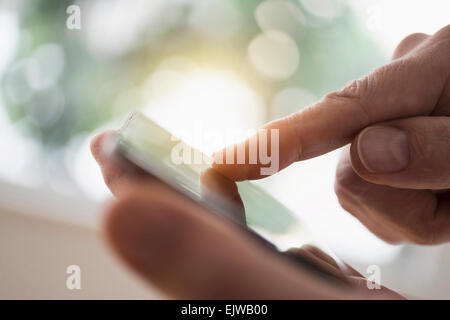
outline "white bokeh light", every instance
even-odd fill
[[[233,130],[242,132],[260,127],[264,123],[265,107],[262,99],[235,76],[227,72],[212,71],[199,69],[185,74],[179,72],[167,70],[157,71],[146,84],[150,86],[143,89],[150,98],[144,112],[161,125],[193,146],[209,154],[235,141],[213,141],[208,145],[196,145],[197,141],[190,140],[193,136],[183,134],[197,130],[199,125],[204,133],[217,133]],[[177,85],[172,81],[176,78]],[[175,84],[170,88],[170,83]]]
[[[388,55],[392,54],[396,47],[402,39],[412,33],[419,32],[433,34],[450,23],[449,15],[450,9],[450,1],[446,0],[430,0],[426,1],[420,0],[347,0],[356,13],[362,27],[369,33],[385,48]]]
[[[85,1],[87,10],[85,11],[87,32],[85,40],[93,53],[103,57],[118,56],[126,53],[134,46],[145,40],[142,36],[144,32],[151,32],[161,29],[156,27],[161,24],[162,13],[169,1],[165,0],[154,0],[150,1],[142,0],[134,0],[132,6],[127,0],[99,0],[97,1]],[[165,15],[167,24],[169,18]]]
[[[188,72],[197,68],[198,68],[198,66],[196,62],[188,57],[181,55],[173,55],[175,56],[170,56],[166,58],[160,63],[158,65],[155,70],[173,70],[183,72]]]
[[[255,18],[261,30],[265,31],[272,30],[279,30],[291,34],[296,34],[302,30],[302,28],[306,21],[305,16],[300,8],[291,2],[277,0],[275,1],[264,1],[259,4],[255,11]]]
[[[26,74],[28,83],[32,89],[37,90],[45,89],[56,83],[60,76],[64,68],[65,62],[65,57],[64,52],[61,46],[53,43],[49,43],[38,47],[33,53],[28,61]]]
[[[299,50],[295,41],[288,35],[280,31],[270,30],[256,36],[251,42],[248,48],[248,54],[250,61],[257,71],[269,78],[280,80],[288,78],[296,72],[299,66],[300,58]]]

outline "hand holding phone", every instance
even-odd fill
[[[112,191],[120,200],[107,211],[104,228],[107,239],[119,256],[151,282],[171,296],[183,298],[323,298],[345,298],[357,293],[332,284],[327,277],[323,278],[310,270],[297,266],[287,259],[283,259],[271,249],[254,240],[253,233],[244,232],[235,222],[221,216],[206,206],[168,184],[149,174],[147,170],[131,165],[128,159],[127,165],[118,165],[109,153],[104,152],[104,145],[111,145],[117,133],[105,133],[96,138],[92,144],[93,153],[100,164],[107,183]],[[322,264],[322,268],[340,272],[338,265],[321,251],[308,247],[298,253]],[[291,256],[297,252],[290,251]]]

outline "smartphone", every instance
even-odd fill
[[[236,205],[235,196],[233,201],[213,191],[209,192],[207,183],[202,182],[202,174],[211,169],[211,158],[199,151],[192,148],[149,118],[139,112],[134,112],[116,133],[114,139],[114,153],[134,165],[139,167],[186,197],[206,208],[213,214],[230,221],[244,232],[249,234],[260,242],[262,246],[313,275],[330,282],[342,285],[348,285],[346,277],[341,275],[347,273],[345,266],[327,246],[316,238],[298,216],[260,187],[249,181],[235,183],[241,200]],[[342,272],[331,272],[327,269],[321,267],[304,257],[286,250],[292,247],[299,247],[305,244],[310,244],[318,247],[334,259]]]

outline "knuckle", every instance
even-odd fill
[[[396,61],[378,68],[371,73],[351,82],[342,89],[342,90],[328,94],[325,98],[336,99],[346,99],[347,102],[354,103],[358,106],[368,119],[370,121],[370,115],[374,113],[370,108],[375,108],[383,98],[383,91],[389,91],[394,84],[391,75],[402,71],[406,68],[409,68],[409,63],[406,61]]]
[[[285,116],[286,126],[288,128],[293,128],[292,132],[289,134],[292,135],[297,140],[296,147],[297,149],[295,153],[295,161],[298,161],[302,159],[303,153],[303,142],[302,138],[303,136],[300,130],[301,130],[301,126],[295,125],[302,122],[302,113],[300,112],[296,112],[286,117]],[[307,108],[306,112],[310,111]]]
[[[348,84],[340,91],[329,94],[327,97],[334,98],[344,98],[353,99],[359,101],[364,98],[367,94],[369,87],[369,81],[370,75],[352,81]]]
[[[450,25],[448,25],[442,28],[433,35],[433,39],[440,40],[449,39],[450,41]]]
[[[438,36],[440,37],[433,36],[428,49],[429,57],[429,59],[433,59],[435,60],[437,65],[441,67],[447,65],[448,59],[448,54],[447,54],[450,49],[450,36],[446,37]]]
[[[398,58],[403,56],[416,47],[426,39],[428,38],[428,35],[427,35],[423,33],[413,33],[404,38],[399,44],[395,50],[393,57]]]
[[[368,102],[373,93],[376,89],[377,82],[374,75],[370,74],[358,79],[352,81],[339,91],[333,92],[325,96],[325,99],[332,100],[339,100],[352,105],[356,106],[359,110],[358,116],[360,119],[361,126],[366,126],[371,122],[370,111],[368,106]]]
[[[448,54],[447,54],[450,49],[450,24],[437,32],[432,36],[429,42],[428,50],[429,52],[429,56],[436,61],[442,68],[442,65],[449,65],[445,63],[448,62]]]

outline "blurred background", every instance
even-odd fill
[[[264,0],[78,0],[67,1],[37,0],[0,0],[0,230],[0,298],[138,298],[159,297],[158,293],[149,290],[110,257],[94,234],[99,210],[111,196],[104,185],[99,171],[89,152],[89,139],[97,132],[107,128],[117,128],[129,112],[140,109],[173,131],[182,132],[199,125],[207,132],[222,132],[229,129],[255,129],[270,120],[287,115],[309,105],[327,93],[387,62],[398,43],[412,32],[433,33],[449,23],[450,2],[443,0]],[[339,206],[333,192],[334,174],[339,150],[319,158],[296,164],[284,171],[258,183],[296,212],[343,259],[365,274],[368,265],[377,264],[382,268],[382,283],[397,290],[421,297],[450,298],[450,249],[447,245],[428,248],[409,245],[389,245],[376,238]],[[65,290],[65,265],[78,264],[88,273],[90,284],[80,294]],[[78,5],[81,15],[81,29],[69,29],[66,25],[69,5]],[[223,146],[217,143],[202,151],[211,152]]]

